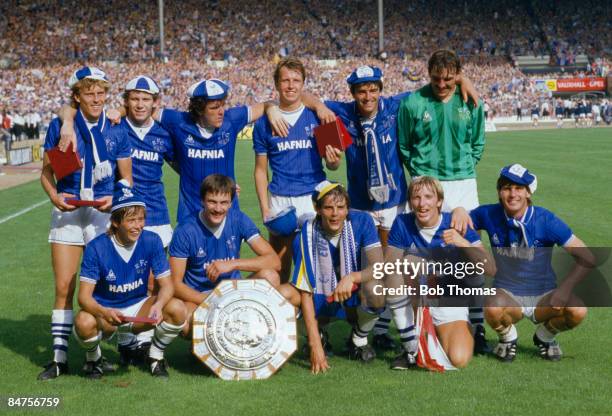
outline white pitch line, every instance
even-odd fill
[[[49,198],[39,202],[21,210],[15,213],[0,219],[0,224],[1,224],[8,221],[12,219],[20,216],[44,204],[49,202]]]

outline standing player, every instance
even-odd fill
[[[368,283],[373,275],[363,267],[362,256],[364,252],[368,265],[383,261],[382,249],[371,217],[364,212],[350,210],[350,198],[346,190],[339,184],[325,181],[318,185],[312,197],[317,215],[306,222],[293,242],[293,257],[295,266],[291,284],[283,284],[279,291],[296,307],[300,307],[306,328],[310,352],[311,370],[314,374],[326,372],[329,368],[320,330],[330,319],[337,316],[344,308],[347,316],[356,313],[357,317],[348,344],[349,357],[364,362],[371,362],[377,354],[368,344],[368,334],[374,326],[378,318],[373,308],[385,303],[383,299],[376,300],[373,289]],[[357,293],[353,291],[355,284],[362,285]],[[333,302],[328,302],[329,297],[333,297]]]
[[[279,108],[282,116],[289,128],[287,137],[276,136],[273,132],[273,127],[266,116],[255,123],[253,135],[253,145],[256,156],[254,175],[256,189],[263,221],[291,206],[295,207],[298,218],[306,214],[314,214],[311,197],[316,185],[325,179],[325,175],[314,137],[314,128],[320,124],[316,113],[303,105],[303,88],[307,73],[302,62],[294,58],[284,58],[277,64],[274,74],[275,86],[279,94]],[[291,255],[290,248],[293,235],[286,237],[270,232],[270,243],[281,258],[281,281],[288,282],[291,264]],[[341,151],[327,145],[325,160],[328,169],[336,170],[340,163]],[[268,184],[268,162],[272,172],[272,180]]]
[[[168,378],[164,356],[165,347],[178,335],[185,322],[186,314],[184,303],[173,297],[173,287],[169,267],[161,240],[157,234],[144,230],[146,210],[144,201],[133,193],[126,181],[120,180],[115,188],[111,218],[111,225],[107,233],[101,235],[86,246],[80,273],[79,302],[82,309],[76,316],[74,334],[81,346],[86,349],[85,373],[88,378],[99,379],[104,373],[100,342],[103,336],[108,337],[117,331],[121,333],[146,331],[152,328],[150,324],[123,325],[123,317],[148,317],[156,320],[152,344],[148,352],[151,374],[156,377]],[[156,296],[147,296],[147,280],[152,271],[160,288]]]
[[[481,262],[486,265],[485,273],[495,275],[495,270],[490,261],[477,233],[470,229],[463,238],[456,230],[451,228],[451,213],[441,212],[444,198],[444,192],[439,180],[424,175],[411,181],[408,192],[411,213],[399,215],[395,220],[389,236],[389,245],[385,254],[385,263],[393,263],[402,259],[407,254],[435,261],[456,262],[470,260],[474,263]],[[472,357],[474,342],[469,324],[467,307],[430,307],[432,318],[443,349],[453,367],[461,368],[467,366]],[[386,304],[391,306],[404,351],[392,363],[391,368],[399,371],[415,366],[417,344],[414,331],[414,316],[412,307],[407,296],[389,296]],[[440,285],[460,283],[454,276],[436,276]],[[405,280],[392,275],[387,277],[386,286],[395,288]]]
[[[563,100],[559,99],[556,100],[555,110],[556,120],[557,120],[556,125],[557,128],[562,128],[563,126],[563,121],[565,110],[564,106],[563,105]]]
[[[249,278],[265,278],[276,288],[279,282],[280,261],[273,249],[261,235],[252,221],[232,203],[236,193],[236,186],[232,179],[224,175],[212,174],[204,179],[200,187],[201,203],[202,209],[178,225],[170,245],[170,263],[175,290],[175,296],[185,302],[189,317],[183,331],[184,336],[190,335],[192,314],[218,282],[224,279],[233,279],[240,278],[240,271],[250,272]],[[242,240],[246,241],[256,255],[254,258],[240,259],[240,249]]]
[[[540,110],[537,102],[532,105],[531,112],[532,127],[537,127],[539,123],[540,114]]]
[[[537,187],[537,177],[517,163],[502,168],[497,184],[499,203],[481,206],[472,211],[468,218],[453,220],[460,230],[464,230],[470,218],[475,230],[486,230],[492,245],[497,269],[493,286],[499,289],[497,295],[486,305],[485,314],[488,324],[499,334],[499,342],[494,352],[501,361],[511,362],[516,358],[518,334],[514,324],[525,317],[538,325],[533,340],[542,358],[554,361],[561,359],[562,353],[555,337],[557,333],[574,328],[585,318],[587,310],[580,299],[572,293],[575,285],[587,275],[594,262],[593,256],[583,243],[562,220],[546,209],[532,205],[531,198]],[[576,263],[558,288],[555,274],[551,264],[553,245],[560,245],[575,258]],[[466,214],[462,209],[457,209],[457,216]]]
[[[145,230],[157,233],[161,239],[164,247],[168,246],[172,237],[172,231],[162,178],[164,160],[173,161],[173,146],[169,135],[152,117],[153,112],[159,104],[159,88],[155,81],[149,77],[141,75],[128,81],[123,95],[126,115],[117,126],[112,127],[112,134],[126,137],[132,149],[132,168],[134,183],[133,192],[146,202],[147,211]]]
[[[76,275],[83,247],[107,228],[112,200],[114,173],[117,168],[120,177],[131,181],[131,164],[129,142],[109,135],[110,125],[104,114],[103,108],[110,85],[104,72],[94,67],[84,67],[74,72],[69,82],[72,104],[76,109],[76,121],[75,150],[84,158],[82,170],[76,171],[56,182],[48,155],[45,153],[41,175],[41,184],[54,206],[51,218],[51,227],[49,238],[55,282],[55,300],[51,320],[51,332],[53,339],[53,359],[38,376],[39,380],[53,379],[68,372],[67,358],[68,340],[73,324],[73,303]],[[44,149],[48,151],[57,146],[60,139],[61,121],[57,118],[50,123],[45,140]],[[66,202],[70,198],[102,201],[102,205],[98,207],[76,207]]]
[[[441,181],[445,197],[442,211],[450,211],[458,206],[470,210],[479,206],[476,179],[476,165],[482,157],[485,141],[483,105],[471,109],[461,98],[456,85],[456,78],[461,72],[461,64],[455,53],[447,50],[438,50],[432,55],[428,63],[430,83],[402,101],[398,117],[400,153],[404,164],[413,178],[421,176],[431,176]],[[474,307],[470,309],[470,320],[475,330],[475,345],[477,353],[486,352],[488,348],[485,338],[484,321],[482,308]]]

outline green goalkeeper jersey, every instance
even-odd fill
[[[459,86],[449,101],[445,103],[438,100],[434,95],[430,83],[409,96],[403,99],[399,110],[398,121],[400,154],[403,162],[412,177],[428,175],[443,180],[457,180],[477,177],[475,167],[482,155],[485,143],[484,130],[484,115],[482,103],[476,109],[462,101]]]

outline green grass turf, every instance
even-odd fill
[[[512,365],[503,365],[492,358],[476,357],[467,369],[442,375],[421,371],[391,372],[388,366],[393,354],[381,354],[373,364],[366,366],[348,361],[339,354],[330,360],[332,368],[328,374],[315,377],[309,374],[307,358],[298,352],[286,366],[269,380],[252,382],[224,382],[212,376],[189,355],[187,342],[179,340],[171,345],[167,354],[172,367],[170,382],[164,383],[153,379],[143,370],[134,368],[111,375],[98,382],[84,380],[79,373],[85,355],[71,339],[70,365],[74,374],[46,383],[36,382],[36,375],[51,356],[49,322],[54,290],[47,239],[50,205],[44,205],[0,226],[0,396],[62,396],[63,404],[59,413],[103,415],[126,414],[139,415],[178,411],[210,415],[225,414],[283,415],[292,413],[372,415],[387,414],[557,414],[612,414],[609,395],[612,378],[611,326],[612,309],[592,308],[582,327],[558,337],[566,355],[560,363],[546,362],[538,358],[531,342],[533,326],[524,321],[518,326],[520,337],[518,357]],[[483,160],[478,166],[480,203],[495,202],[495,180],[501,167],[512,162],[522,163],[538,175],[539,188],[533,199],[536,204],[548,207],[568,222],[578,236],[591,246],[612,246],[612,226],[608,220],[612,199],[609,182],[612,177],[612,129],[568,129],[489,134]],[[236,161],[238,181],[242,188],[241,208],[261,225],[252,177],[253,155],[249,142],[240,142]],[[0,218],[44,199],[45,195],[37,182],[0,192]],[[332,345],[340,353],[350,328],[344,322],[331,324]],[[167,192],[173,218],[176,208],[178,176],[167,170]],[[104,353],[114,362],[118,357],[113,346],[103,344]],[[343,166],[331,178],[345,180]]]

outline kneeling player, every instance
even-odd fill
[[[493,262],[490,261],[477,233],[470,229],[463,238],[456,230],[450,228],[451,220],[451,213],[441,212],[444,198],[444,193],[441,183],[435,178],[423,176],[411,181],[408,191],[411,213],[399,215],[394,222],[389,235],[389,245],[385,253],[386,263],[393,263],[407,255],[429,258],[433,254],[422,249],[435,249],[435,257],[442,253],[444,261],[458,262],[466,258],[474,263],[481,262],[485,265],[485,273],[493,276],[495,272]],[[467,307],[429,307],[438,338],[447,357],[454,367],[461,368],[467,366],[472,357],[474,342],[470,327]],[[387,303],[391,309],[397,326],[404,352],[393,361],[391,368],[398,370],[408,369],[416,364],[416,354],[417,344],[414,331],[414,314],[407,296],[387,296]],[[397,283],[403,284],[403,279],[399,279],[395,276],[388,276],[386,287],[397,287]],[[451,276],[440,276],[440,282],[459,284],[460,281]],[[395,278],[392,283],[388,278]]]
[[[276,288],[279,284],[280,260],[270,245],[260,234],[253,221],[236,207],[231,207],[236,194],[236,184],[230,177],[218,174],[213,174],[206,177],[200,187],[201,202],[203,209],[195,213],[191,217],[180,223],[175,232],[170,247],[170,263],[176,296],[185,302],[189,317],[183,331],[184,337],[190,334],[193,311],[202,303],[218,282],[224,279],[236,279],[241,277],[240,271],[250,272],[249,278],[264,278]],[[245,259],[240,259],[240,247],[244,239],[249,245],[257,257]]]
[[[368,265],[383,260],[382,250],[373,220],[367,213],[349,210],[350,201],[347,191],[339,184],[325,181],[318,185],[313,197],[317,215],[305,223],[293,243],[294,272],[291,283],[282,285],[279,291],[296,307],[301,307],[310,349],[311,371],[315,374],[326,371],[329,367],[318,326],[328,322],[329,318],[357,313],[357,318],[348,345],[349,357],[365,362],[371,362],[376,355],[372,347],[368,345],[368,335],[378,320],[377,311],[370,307],[384,305],[384,298],[377,301],[372,297],[373,289],[363,279],[372,275],[362,269],[362,252],[365,251]],[[356,284],[361,284],[359,291],[354,291]]]
[[[86,247],[80,274],[79,303],[82,309],[76,316],[74,336],[86,350],[85,374],[88,378],[97,379],[102,378],[105,367],[99,344],[103,336],[109,336],[119,329],[119,346],[126,346],[136,342],[134,334],[151,329],[149,324],[122,325],[126,316],[148,317],[156,319],[154,335],[149,352],[150,369],[153,376],[167,378],[166,364],[163,356],[165,348],[177,336],[185,322],[186,312],[183,302],[173,297],[173,285],[169,278],[170,272],[161,240],[157,234],[144,230],[145,216],[145,203],[134,195],[126,182],[120,181],[116,186],[111,214],[111,225],[108,232],[96,238]],[[160,286],[157,296],[147,296],[147,281],[151,270]]]
[[[490,238],[497,267],[494,285],[498,290],[496,296],[487,302],[485,316],[488,323],[499,334],[499,342],[494,352],[501,361],[512,362],[516,356],[518,335],[514,324],[525,317],[538,324],[533,340],[542,358],[554,361],[561,360],[562,352],[555,338],[556,334],[576,327],[585,318],[587,311],[581,300],[572,293],[575,285],[587,275],[594,263],[593,255],[563,221],[546,209],[532,205],[531,198],[537,187],[536,177],[518,163],[504,167],[497,182],[499,203],[481,206],[470,212],[470,218],[458,219],[466,213],[460,208],[453,214],[460,229],[471,220],[474,228],[486,230]],[[554,244],[561,246],[574,257],[576,264],[558,288],[551,263]]]

